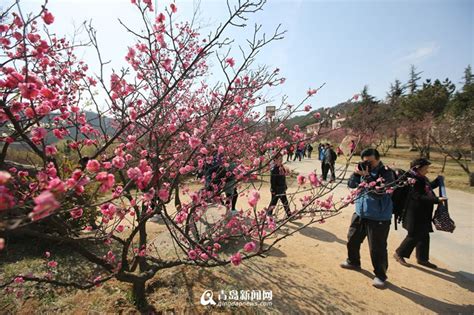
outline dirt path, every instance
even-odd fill
[[[231,265],[210,269],[190,267],[178,267],[160,272],[149,284],[147,291],[150,304],[154,306],[156,311],[171,314],[221,313],[256,314],[372,313],[401,314],[437,313],[446,314],[474,314],[474,282],[464,276],[471,274],[473,262],[472,221],[471,207],[472,196],[449,191],[450,206],[458,223],[458,230],[453,234],[433,233],[432,259],[440,268],[432,270],[414,264],[409,268],[401,266],[392,258],[392,254],[405,234],[401,229],[397,232],[392,228],[388,239],[389,251],[388,287],[382,291],[371,286],[373,276],[367,243],[363,243],[361,253],[363,270],[359,272],[341,269],[339,265],[346,257],[346,233],[354,208],[346,208],[342,213],[324,223],[310,226],[277,244],[265,258],[257,258],[244,262],[238,267]],[[96,290],[75,292],[56,301],[53,306],[57,313],[77,314],[96,313],[136,313],[128,298],[130,287],[115,281],[111,282]],[[234,290],[272,290],[272,305],[222,308],[215,306],[202,306],[199,301],[205,290],[212,290],[216,299],[218,292]],[[306,174],[315,169],[319,169],[319,161],[312,159],[287,165],[301,174]],[[164,231],[164,224],[150,222],[150,233],[156,236],[155,242],[162,251],[167,238],[160,239],[160,232]],[[20,310],[19,314],[41,313],[38,301],[29,298]],[[268,184],[264,184],[260,189],[261,199],[257,207],[268,206],[270,196]],[[335,197],[342,197],[349,191],[343,183],[335,191]],[[309,219],[288,223],[289,231],[297,229],[305,223]],[[294,178],[289,181],[289,192],[297,190]],[[247,207],[247,198],[240,198],[237,206]]]
[[[346,257],[346,234],[353,207],[346,209],[342,214],[331,219],[325,223],[312,226],[281,242],[270,254],[267,258],[249,261],[238,267],[227,266],[218,271],[223,279],[219,282],[213,284],[209,288],[216,292],[223,288],[240,290],[269,289],[273,291],[273,306],[254,309],[259,312],[281,313],[347,312],[352,313],[371,312],[412,314],[417,313],[457,313],[472,314],[474,310],[474,283],[463,276],[463,272],[450,268],[442,261],[438,259],[440,250],[438,244],[434,246],[433,260],[440,268],[434,271],[414,264],[409,268],[401,266],[391,256],[404,234],[391,229],[389,237],[389,268],[388,272],[389,282],[387,289],[379,290],[370,286],[373,276],[367,243],[363,243],[361,253],[363,270],[359,272],[344,270],[338,266]],[[293,162],[288,165],[303,174],[319,167],[319,160],[305,160],[301,162]],[[459,255],[464,255],[464,260],[472,267],[472,246],[472,241],[458,254],[455,246],[451,249]],[[197,304],[202,293],[196,286],[192,288]],[[348,191],[342,184],[336,191],[336,195],[343,195]],[[268,202],[269,193],[262,193],[261,206]],[[301,225],[305,221],[288,224],[290,229],[294,229]],[[199,306],[195,310],[210,310]],[[444,246],[452,246],[448,239]],[[439,239],[434,239],[432,243],[438,243]],[[472,240],[472,228],[471,224],[470,231]]]

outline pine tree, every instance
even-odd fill
[[[465,90],[466,87],[472,84],[473,84],[474,79],[474,75],[472,73],[472,69],[470,65],[468,65],[465,70],[464,73],[464,80],[463,84],[464,84],[463,90]]]
[[[400,101],[403,96],[405,89],[402,85],[400,80],[396,79],[394,83],[391,83],[390,90],[387,94],[387,103],[389,106],[389,115],[393,124],[393,148],[397,148],[398,131],[397,127],[401,117],[400,110]]]
[[[421,79],[420,74],[423,72],[416,72],[416,67],[413,65],[411,65],[410,72],[410,78],[407,84],[407,87],[409,91],[409,94],[412,94],[417,90],[418,86],[417,82]]]

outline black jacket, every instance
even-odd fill
[[[439,203],[439,199],[432,190],[439,186],[438,178],[430,183],[427,178],[418,175],[413,177],[416,181],[414,185],[410,189],[405,212],[403,216],[403,227],[407,230],[409,235],[412,235],[420,233],[426,233],[433,232],[432,221],[434,205]]]
[[[332,149],[327,149],[325,150],[324,159],[324,163],[326,164],[330,164],[330,165],[334,164],[337,158],[337,156],[336,152]]]
[[[271,170],[271,193],[280,194],[281,194],[285,193],[287,188],[286,179],[286,175],[283,166],[277,166],[275,165]]]

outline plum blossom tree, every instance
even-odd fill
[[[305,226],[335,215],[352,201],[354,195],[335,201],[330,193],[335,187],[324,187],[315,173],[310,174],[291,197],[295,210],[290,218],[279,220],[267,215],[257,190],[266,175],[272,158],[290,144],[310,140],[298,128],[286,129],[283,120],[298,111],[318,89],[309,89],[301,104],[291,107],[284,102],[276,109],[283,121],[269,129],[259,109],[270,101],[264,97],[266,89],[285,82],[278,69],[272,71],[266,66],[253,67],[253,61],[261,49],[283,37],[284,33],[278,29],[270,36],[261,35],[260,26],[255,26],[254,35],[246,47],[241,47],[239,58],[232,54],[231,41],[223,36],[224,30],[231,27],[244,27],[247,16],[262,9],[264,1],[244,0],[233,7],[229,5],[229,18],[207,37],[201,36],[191,23],[174,21],[178,8],[174,3],[151,18],[149,13],[156,9],[149,0],[131,1],[143,21],[142,30],[135,30],[122,23],[125,31],[136,36],[125,57],[128,67],[106,75],[107,63],[101,54],[96,31],[88,26],[88,43],[75,43],[51,33],[49,25],[54,23],[54,16],[44,4],[38,13],[25,15],[17,1],[0,15],[0,127],[4,134],[0,140],[0,250],[17,236],[28,237],[67,247],[97,268],[74,282],[50,272],[44,276],[23,272],[10,279],[4,279],[3,287],[35,282],[86,289],[113,279],[131,284],[135,303],[139,306],[146,305],[145,284],[160,271],[180,265],[211,267],[229,264],[238,265],[244,260],[261,255],[284,238],[296,232],[277,234],[288,221],[307,216],[311,218]],[[235,214],[223,213],[217,206],[231,176],[241,196],[248,196],[248,205]],[[172,245],[172,254],[164,254],[149,229],[151,217],[159,217],[167,229],[166,236]],[[9,151],[21,145],[35,156],[29,168],[12,164],[8,159]],[[93,73],[75,54],[77,47],[85,45],[96,50],[99,66]],[[212,62],[220,68],[224,79],[210,87],[208,82]],[[244,246],[223,250],[231,240],[240,240]],[[91,116],[85,109],[85,104],[93,104],[95,114]],[[49,270],[58,267],[47,252]],[[202,174],[198,183],[193,180],[196,174]],[[208,167],[217,163],[219,170]]]

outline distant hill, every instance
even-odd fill
[[[101,124],[106,131],[109,136],[114,135],[114,129],[112,126],[113,119],[106,117],[102,117],[100,122],[98,113],[90,111],[85,111],[87,121],[90,125],[99,130]],[[42,123],[48,124],[50,122],[56,117],[60,115],[57,113],[53,113],[42,119]],[[51,144],[55,143],[59,141],[52,133],[48,133],[46,139],[46,143]],[[77,136],[77,128],[71,126],[69,129],[70,134],[73,139]],[[6,131],[6,127],[0,125],[0,136]],[[25,147],[18,143],[14,143],[13,146],[16,147]],[[82,135],[77,138],[83,139]],[[68,136],[64,139],[70,139]]]
[[[314,117],[314,114],[320,113],[322,119],[328,118],[328,113],[335,114],[339,113],[340,117],[344,117],[348,115],[355,107],[357,103],[348,102],[344,102],[336,105],[332,107],[323,108],[316,110],[312,111],[305,115],[296,116],[289,119],[284,123],[287,127],[291,128],[297,125],[302,129],[311,124],[318,122]]]

